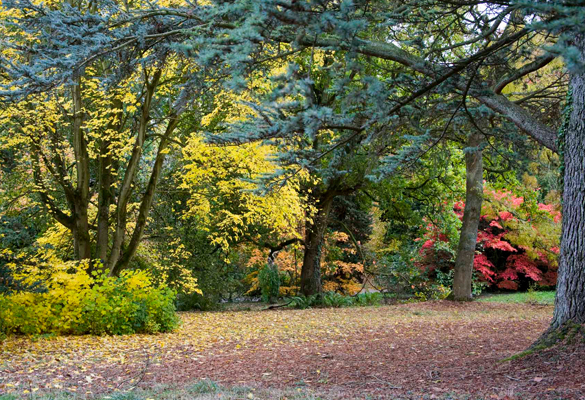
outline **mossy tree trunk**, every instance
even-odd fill
[[[580,70],[571,71],[570,88],[572,92],[572,110],[570,114],[568,128],[565,133],[564,154],[565,171],[564,176],[563,213],[560,257],[559,262],[559,271],[554,316],[551,325],[551,330],[555,330],[568,323],[577,324],[585,324],[585,72],[582,67]],[[581,34],[576,36],[574,44],[581,51],[581,61],[585,63],[585,35]]]

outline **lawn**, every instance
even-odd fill
[[[64,398],[135,399],[207,399],[215,398],[255,399],[408,399],[413,398],[465,399],[564,398],[585,394],[581,379],[585,366],[581,352],[534,355],[518,360],[501,361],[529,347],[546,328],[552,315],[552,306],[495,302],[475,302],[464,304],[443,301],[360,308],[191,313],[181,313],[183,325],[175,333],[113,337],[11,337],[4,342],[0,351],[0,392],[5,398],[58,399]],[[59,397],[45,397],[52,393],[59,393]]]
[[[556,291],[531,291],[527,292],[520,292],[507,294],[485,295],[479,298],[478,301],[483,302],[492,302],[515,303],[540,304],[543,305],[554,305],[555,295]]]

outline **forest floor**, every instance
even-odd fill
[[[268,398],[293,399],[298,392],[307,398],[340,399],[478,399],[585,399],[585,345],[561,346],[525,357],[503,361],[529,347],[547,327],[554,309],[550,305],[480,302],[464,304],[442,301],[361,308],[188,313],[181,313],[183,324],[176,332],[160,335],[52,337],[10,337],[0,346],[0,399],[19,398],[42,399],[42,394],[52,392],[69,393],[82,398],[190,399],[217,398]],[[200,387],[202,381],[211,384],[210,398],[178,394],[168,397],[169,388]],[[231,388],[247,388],[234,392]],[[115,393],[130,393],[133,397]]]

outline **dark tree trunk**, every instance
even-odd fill
[[[572,90],[572,111],[570,115],[569,124],[565,137],[564,152],[565,173],[564,178],[563,211],[561,246],[555,308],[551,329],[557,329],[569,322],[580,324],[585,324],[585,73],[582,68],[580,71],[571,71],[570,89]],[[585,35],[580,34],[576,38],[574,44],[581,50],[581,61],[585,62]]]
[[[90,161],[88,152],[86,139],[83,128],[83,106],[82,97],[81,80],[79,77],[72,89],[73,107],[73,145],[77,174],[77,187],[74,194],[73,209],[73,217],[75,221],[74,237],[76,256],[78,260],[91,259],[91,241],[89,231],[88,207],[89,205],[89,188],[90,176],[89,167]]]
[[[278,267],[275,261],[279,251],[273,251],[271,250],[267,259],[267,268],[270,270],[271,274],[277,274],[278,276]],[[276,297],[272,291],[270,292],[268,299],[268,303],[271,304],[276,304],[278,300],[278,296],[276,294]]]
[[[327,226],[328,218],[331,208],[333,202],[334,196],[324,196],[317,205],[318,211],[311,221],[307,221],[305,225],[305,246],[303,262],[301,273],[301,283],[300,292],[306,296],[322,293],[320,264],[322,247],[324,236]]]
[[[102,268],[104,268],[107,261],[109,244],[110,216],[110,207],[114,199],[112,191],[114,165],[110,147],[111,143],[110,137],[106,135],[102,140],[100,146],[99,179],[98,206],[97,219],[98,219],[97,228],[97,258],[103,263]],[[123,106],[122,101],[118,99],[114,99],[112,103],[112,109],[114,112],[114,116],[108,125],[108,131],[113,131],[117,132],[121,131],[123,123]]]
[[[468,137],[467,147],[473,150],[465,153],[466,169],[466,198],[458,249],[455,264],[453,287],[453,298],[457,301],[469,301],[472,297],[472,281],[473,265],[483,198],[483,167],[481,146],[482,142],[482,135],[478,133],[474,133]]]
[[[112,169],[112,159],[110,155],[106,154],[109,151],[108,146],[110,142],[105,139],[101,146],[100,173],[98,204],[97,248],[97,258],[105,264],[107,259],[109,240],[109,230],[110,206],[113,198],[111,190],[112,180],[111,167]]]
[[[75,255],[78,260],[87,260],[91,259],[91,240],[89,232],[88,211],[87,206],[82,199],[78,199],[75,209],[74,217],[75,219],[75,229],[73,230],[74,242],[76,253]]]

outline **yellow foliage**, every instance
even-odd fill
[[[177,322],[174,312],[174,292],[163,285],[154,286],[151,277],[146,271],[123,271],[120,277],[112,277],[96,272],[88,274],[88,262],[77,264],[72,262],[53,265],[49,274],[46,269],[38,274],[36,269],[27,269],[27,282],[33,282],[37,285],[29,290],[8,294],[0,294],[0,310],[1,330],[7,333],[38,334],[46,333],[73,334],[91,333],[96,334],[124,334],[138,332],[153,332],[173,330]],[[42,287],[38,288],[40,282]]]
[[[256,144],[228,147],[212,146],[204,142],[200,136],[195,135],[189,141],[183,152],[187,164],[182,175],[182,188],[189,190],[191,194],[188,203],[187,218],[195,218],[203,230],[207,230],[212,243],[228,249],[231,243],[237,243],[243,240],[258,240],[262,234],[274,241],[282,237],[299,237],[297,227],[304,218],[306,211],[297,189],[297,183],[293,181],[281,185],[266,193],[259,193],[256,180],[273,171],[277,167],[270,161],[271,149],[267,146]]]
[[[288,297],[297,295],[297,294],[299,290],[299,286],[281,286],[279,289],[279,295],[283,297]]]

